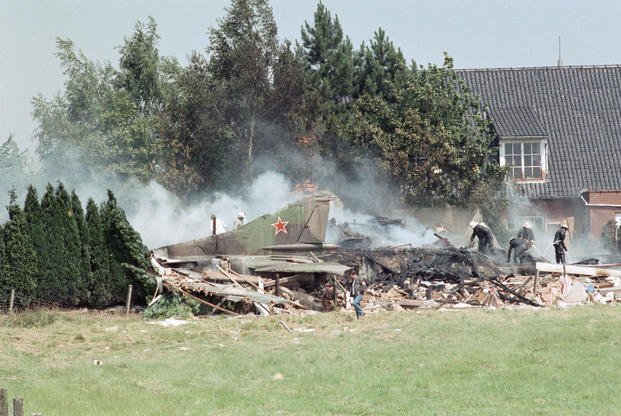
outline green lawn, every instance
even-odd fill
[[[12,317],[0,316],[0,386],[9,389],[9,397],[23,396],[27,415],[38,410],[45,416],[96,415],[554,415],[621,415],[621,342],[620,305],[574,307],[570,309],[469,310],[369,313],[360,321],[353,319],[353,312],[277,318],[215,318],[196,320],[179,327],[166,327],[150,324],[137,317],[126,318],[100,314],[46,312]],[[295,333],[288,333],[279,322],[281,318]]]

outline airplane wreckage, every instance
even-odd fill
[[[224,313],[229,315],[294,313],[307,310],[326,311],[350,307],[351,272],[355,272],[367,282],[367,290],[362,304],[365,310],[386,309],[486,306],[499,307],[509,305],[549,306],[554,304],[590,301],[604,303],[615,300],[617,294],[621,299],[621,271],[601,265],[558,265],[549,263],[542,257],[532,256],[529,263],[516,265],[503,263],[506,252],[490,257],[465,247],[456,247],[445,236],[435,233],[437,242],[413,248],[412,244],[376,247],[368,236],[351,228],[348,223],[338,224],[330,215],[330,208],[339,200],[334,194],[323,192],[303,198],[272,214],[265,214],[232,231],[216,233],[216,217],[211,216],[212,234],[202,238],[152,249],[151,263],[159,275],[158,288],[163,292],[172,292],[194,299],[203,305],[206,313]],[[371,227],[405,227],[405,221],[376,216]],[[329,227],[339,235],[338,244],[326,243],[326,232]],[[162,298],[160,294],[151,301],[152,305]]]

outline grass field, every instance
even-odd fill
[[[575,307],[570,309],[470,310],[368,313],[361,321],[353,320],[353,312],[278,318],[213,318],[196,320],[179,327],[164,327],[144,322],[138,315],[130,318],[83,312],[42,312],[0,317],[0,386],[9,389],[9,397],[23,396],[27,415],[37,411],[46,416],[63,415],[416,415],[621,415],[621,305]],[[287,332],[279,319],[286,323],[295,333]]]

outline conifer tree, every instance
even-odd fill
[[[109,263],[109,257],[104,234],[104,230],[98,208],[93,199],[89,198],[86,209],[86,226],[88,234],[88,238],[90,259],[90,272],[92,276],[89,287],[90,298],[89,305],[96,307],[102,307],[110,305],[112,300],[111,287],[111,273]]]
[[[80,300],[80,304],[88,304],[89,300],[89,296],[88,289],[91,285],[92,274],[90,268],[90,238],[86,223],[83,209],[79,198],[74,189],[71,194],[70,199],[73,218],[77,227],[78,233],[81,257],[80,256],[79,274],[76,286],[77,294]]]
[[[33,246],[37,255],[37,272],[36,276],[37,282],[39,282],[43,273],[42,265],[40,264],[45,255],[44,251],[46,250],[46,239],[44,230],[41,205],[40,204],[37,191],[33,185],[29,185],[27,191],[24,206],[24,213],[27,224],[27,231],[33,244]]]
[[[64,289],[65,295],[61,300],[62,302],[72,306],[79,305],[82,286],[81,268],[82,252],[80,245],[80,241],[78,228],[72,203],[70,197],[63,184],[60,181],[56,190],[56,196],[58,207],[57,218],[61,225],[63,232],[63,258],[64,266],[63,271]]]
[[[64,274],[63,270],[64,254],[64,232],[61,221],[58,218],[60,209],[59,209],[53,186],[48,183],[46,187],[46,191],[41,200],[41,221],[44,234],[44,244],[39,257],[40,277],[38,291],[38,296],[50,302],[57,302],[63,297]]]
[[[407,69],[404,57],[400,49],[395,47],[393,43],[388,39],[384,30],[380,27],[375,33],[369,47],[362,45],[359,53],[358,64],[356,67],[356,86],[358,96],[367,93],[373,96],[379,95],[388,100],[391,96],[391,84],[402,78]]]
[[[36,283],[35,277],[37,269],[36,253],[31,240],[28,234],[26,220],[24,213],[17,203],[17,197],[14,189],[10,191],[10,201],[8,206],[9,220],[3,228],[4,250],[4,257],[2,272],[0,275],[0,290],[6,293],[9,290],[14,289],[16,294],[15,305],[23,307],[27,307],[30,304],[35,293]]]
[[[123,302],[128,283],[133,285],[135,295],[140,299],[146,299],[147,295],[151,293],[154,283],[147,273],[148,263],[148,250],[142,242],[140,235],[135,231],[127,220],[124,211],[118,207],[116,199],[112,191],[108,189],[108,199],[102,208],[102,216],[104,227],[104,233],[108,250],[110,255],[110,267],[112,278],[112,299],[117,302]]]
[[[319,91],[325,102],[326,108],[326,116],[330,116],[333,112],[343,108],[350,102],[354,91],[354,60],[353,47],[349,38],[343,35],[343,31],[337,15],[333,18],[325,6],[320,1],[314,14],[314,21],[312,27],[307,21],[301,29],[302,44],[298,46],[298,53],[306,63],[306,67],[311,75],[315,89]]]

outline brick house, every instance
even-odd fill
[[[507,216],[508,227],[512,229],[528,219],[537,229],[547,232],[557,228],[561,221],[569,222],[571,234],[588,236],[592,242],[600,241],[604,225],[613,220],[621,225],[621,65],[608,66],[577,66],[457,70],[471,91],[489,108],[488,113],[499,142],[499,162],[509,167],[508,178],[517,196]]]

